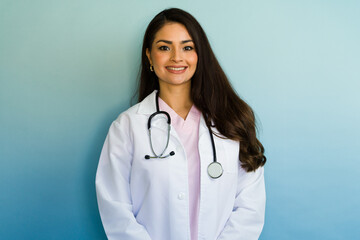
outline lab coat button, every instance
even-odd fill
[[[183,200],[185,196],[185,194],[181,192],[178,194],[178,199],[181,200]]]

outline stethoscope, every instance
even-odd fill
[[[156,112],[150,115],[147,124],[149,134],[150,144],[151,149],[154,156],[146,155],[145,154],[145,159],[158,158],[162,159],[165,158],[175,155],[175,151],[172,151],[168,154],[164,155],[169,143],[171,126],[171,119],[169,114],[165,111],[159,111],[159,106],[158,102],[159,90],[156,94]],[[165,147],[161,153],[159,155],[155,153],[152,142],[151,133],[151,122],[154,117],[161,114],[165,115],[167,119],[168,130],[167,131],[167,139]],[[218,178],[223,174],[223,170],[222,165],[218,162],[217,161],[215,145],[213,135],[211,130],[209,126],[208,129],[210,134],[213,152],[213,162],[208,165],[207,171],[209,176],[214,179]]]

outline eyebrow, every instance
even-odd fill
[[[166,40],[159,40],[155,43],[163,42],[168,44],[172,44],[172,41]],[[193,40],[184,40],[180,42],[183,44],[190,42],[193,42]]]

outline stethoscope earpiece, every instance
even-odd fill
[[[149,155],[145,155],[145,159],[148,159],[146,160],[153,158],[160,158],[161,159],[169,157],[175,155],[175,153],[176,152],[172,151],[167,155],[163,156],[156,156],[152,157]],[[154,155],[156,155],[155,153]]]

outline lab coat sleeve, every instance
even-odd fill
[[[237,191],[235,202],[233,210],[223,230],[217,240],[231,240],[235,239],[244,240],[255,240],[259,238],[264,225],[265,209],[265,204],[266,200],[264,178],[264,171],[263,167],[258,168],[255,172],[246,172],[243,168],[239,167]]]
[[[102,150],[96,175],[96,190],[99,210],[104,229],[109,240],[151,240],[149,235],[144,226],[138,223],[132,211],[132,202],[130,192],[130,187],[129,182],[132,162],[133,148],[131,134],[129,133],[130,121],[126,117],[121,117],[112,124]]]

